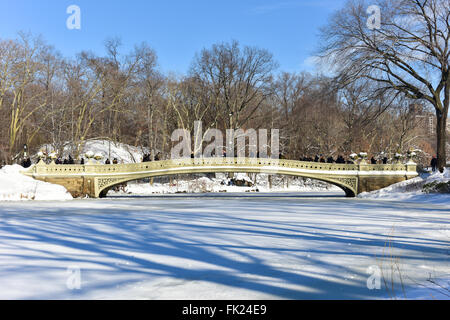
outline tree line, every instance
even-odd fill
[[[168,156],[172,147],[171,134],[176,129],[186,129],[193,132],[195,121],[201,121],[204,129],[271,129],[280,129],[280,151],[285,158],[298,160],[306,157],[347,155],[364,151],[371,155],[405,153],[412,148],[418,150],[419,160],[425,164],[437,151],[440,167],[445,166],[446,121],[450,86],[448,74],[448,5],[445,9],[447,25],[439,24],[442,14],[436,6],[449,1],[421,1],[405,0],[400,2],[409,5],[398,8],[388,2],[379,1],[389,14],[383,21],[381,31],[368,31],[361,27],[366,16],[364,1],[352,1],[343,10],[339,11],[323,31],[323,46],[320,50],[322,67],[333,64],[335,69],[320,74],[281,72],[273,55],[265,49],[243,45],[235,41],[218,43],[199,51],[193,58],[189,70],[182,76],[165,75],[159,70],[156,52],[146,43],[139,44],[128,52],[123,52],[120,39],[112,37],[104,42],[106,54],[100,55],[84,50],[72,58],[65,57],[40,37],[20,32],[16,39],[0,39],[0,110],[3,116],[0,120],[0,158],[5,163],[12,163],[20,159],[25,143],[32,154],[44,144],[50,144],[55,152],[68,148],[74,158],[79,158],[84,143],[91,139],[103,139],[130,144],[150,151],[153,158],[157,153]],[[399,16],[408,15],[421,16],[424,27],[396,25]],[[434,137],[428,134],[425,122],[430,111],[435,113],[437,130]],[[436,68],[431,76],[419,75],[421,71]],[[415,47],[419,54],[413,55]]]

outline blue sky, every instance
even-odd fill
[[[73,56],[82,50],[90,50],[98,54],[104,54],[103,44],[105,39],[118,36],[122,39],[124,51],[128,51],[133,45],[144,41],[157,51],[160,69],[165,72],[186,73],[195,53],[216,43],[234,39],[245,45],[256,46],[270,50],[280,65],[280,71],[313,71],[309,59],[317,48],[319,26],[325,25],[330,15],[345,4],[345,0],[240,0],[215,1],[211,0],[130,0],[126,1],[112,0],[0,0],[0,38],[15,38],[19,30],[42,35],[49,44],[53,45],[65,56]],[[78,5],[81,10],[81,30],[68,30],[65,22],[69,16],[65,11],[69,5]]]

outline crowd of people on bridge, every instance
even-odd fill
[[[341,155],[339,155],[335,158],[331,155],[327,157],[321,154],[319,154],[314,157],[308,156],[300,157],[298,160],[300,161],[335,164],[355,164],[355,158],[345,158]],[[75,161],[71,155],[66,158],[62,159],[59,157],[53,162],[58,165],[68,165],[79,164],[84,165],[85,163],[84,157],[79,160],[81,161]],[[377,156],[372,156],[369,160],[370,164],[388,164],[389,160],[385,154]],[[162,154],[159,152],[155,155],[153,161],[151,155],[147,153],[143,155],[142,162],[159,161],[163,159]],[[21,160],[20,165],[25,168],[29,168],[32,164],[32,160],[28,157]],[[434,173],[437,169],[437,157],[434,155],[432,158],[430,165]],[[113,158],[112,162],[109,158],[103,163],[108,165],[111,164],[117,164],[120,162],[118,158]],[[279,159],[287,159],[281,152],[279,155]],[[225,150],[221,156],[226,157]],[[260,158],[259,151],[255,157]],[[194,158],[194,154],[192,153],[190,158]]]
[[[334,157],[330,155],[331,156],[326,157],[322,155],[316,155],[314,158],[306,156],[299,159],[299,161],[312,162],[326,163],[333,164],[333,163],[338,164],[353,164],[356,162],[352,159],[345,159],[342,155],[338,155],[335,159]],[[374,155],[370,160],[371,165],[372,164],[387,164],[389,160],[386,156],[377,158],[376,159]]]
[[[144,154],[142,162],[151,162],[152,160],[151,154],[145,153],[147,154]],[[154,160],[154,161],[158,161],[162,160],[162,156],[160,152],[159,152],[155,155]]]
[[[299,161],[312,162],[325,163],[348,164],[352,164],[355,162],[350,159],[346,159],[340,154],[336,159],[331,156],[326,157],[326,158],[322,155],[316,155],[314,158],[307,156],[299,158]],[[67,156],[69,157],[63,159],[59,157],[53,162],[57,165],[70,165],[77,164],[71,155]],[[155,155],[153,161],[150,154],[144,154],[142,160],[144,162],[158,161],[162,160],[162,156],[160,152]],[[388,159],[389,158],[385,157],[377,161],[374,156],[370,160],[371,164],[388,164]],[[21,161],[21,165],[25,168],[31,167],[32,163],[31,158],[26,158]],[[112,161],[109,158],[103,163],[107,165],[119,163],[119,159],[114,157]],[[433,168],[436,167],[437,160],[434,156],[431,164]],[[86,164],[84,158],[81,158],[78,164]],[[281,152],[279,155],[279,159],[287,159]],[[226,157],[226,153],[224,152],[222,157]],[[192,153],[190,158],[194,158],[194,154]],[[259,151],[256,157],[259,158]]]

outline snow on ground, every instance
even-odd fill
[[[16,165],[0,169],[0,299],[287,299],[369,299],[373,298],[448,299],[450,272],[449,246],[450,196],[442,194],[425,194],[421,191],[424,184],[434,181],[449,181],[449,172],[418,177],[354,199],[346,199],[338,188],[309,179],[290,179],[274,176],[270,189],[266,175],[257,175],[255,187],[227,186],[227,175],[210,178],[205,176],[190,180],[176,179],[171,183],[128,183],[126,192],[109,194],[110,199],[86,199],[65,202],[63,207],[58,200],[73,199],[63,187],[34,180],[19,173],[23,168]],[[142,154],[137,148],[111,144],[112,158],[116,157],[125,162],[139,161]],[[367,281],[373,269],[380,268],[383,278],[381,290],[368,290]],[[106,159],[109,149],[109,141],[90,141],[84,150],[103,154]],[[247,174],[235,174],[237,179],[252,181]],[[203,194],[150,195],[183,192]],[[14,200],[49,200],[35,203]],[[78,290],[75,285],[78,274],[81,284]],[[394,279],[394,291],[390,290],[390,278]],[[310,191],[326,192],[318,196]]]
[[[229,185],[230,180],[226,174],[216,174],[215,178],[201,177],[195,177],[190,179],[182,178],[176,178],[169,182],[161,183],[155,182],[150,185],[150,181],[146,182],[129,182],[124,190],[110,191],[109,195],[131,194],[140,195],[162,194],[185,193],[207,193],[211,192],[216,193],[229,192],[233,193],[244,192],[325,192],[323,191],[337,192],[341,191],[338,187],[315,180],[299,178],[290,178],[288,183],[288,177],[272,176],[272,187],[269,187],[268,178],[267,174],[258,174],[256,177],[256,184],[250,187]],[[246,173],[234,173],[234,179],[255,183]]]
[[[95,154],[102,154],[104,160],[108,159],[111,153],[111,161],[115,158],[119,159],[119,163],[134,163],[141,162],[144,154],[148,150],[142,150],[141,148],[132,146],[127,144],[119,143],[115,143],[103,140],[95,140],[86,142],[83,150],[83,154],[88,151],[91,151]],[[111,152],[108,151],[111,145]]]
[[[446,182],[450,181],[450,170],[446,169],[443,173],[438,172],[431,174],[423,174],[415,178],[392,185],[383,189],[367,193],[363,193],[358,196],[359,198],[372,199],[394,200],[409,201],[446,204],[450,205],[450,194],[429,193],[425,193],[422,191],[424,185],[434,182]]]
[[[0,201],[36,200],[71,200],[72,196],[67,191],[64,187],[36,180],[30,177],[27,177],[19,172],[25,170],[22,166],[16,165],[11,166],[6,166],[0,169]]]
[[[412,288],[408,290],[405,293],[407,299],[422,300],[450,300],[450,277],[440,279],[434,279],[432,278],[425,281],[417,284]],[[400,296],[399,299],[405,299],[405,297]]]
[[[126,144],[121,143],[111,142],[107,140],[90,140],[85,143],[81,153],[80,157],[84,157],[85,153],[89,151],[93,152],[93,154],[101,154],[103,157],[103,161],[104,161],[111,156],[111,160],[115,158],[119,159],[119,163],[134,163],[141,162],[143,158],[144,153],[148,152],[148,150],[144,148],[136,147]],[[62,152],[59,152],[59,156],[62,158],[68,158],[70,151],[68,145]],[[49,145],[43,145],[40,150],[50,153],[55,150]]]
[[[440,280],[450,278],[449,240],[450,207],[444,205],[426,204],[379,200],[351,199],[330,193],[301,195],[300,194],[228,194],[162,195],[145,197],[125,196],[107,199],[90,199],[65,202],[63,206],[56,202],[40,202],[38,206],[30,202],[0,203],[0,299],[275,299],[375,299],[404,298],[399,277],[405,286],[406,298],[445,299],[445,295],[422,289],[429,278]],[[380,289],[368,290],[369,269],[380,268],[389,288],[391,276],[395,279],[394,292],[387,290],[383,280]]]

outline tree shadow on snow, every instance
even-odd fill
[[[115,290],[117,286],[129,284],[135,281],[153,281],[165,276],[185,282],[200,281],[253,291],[282,299],[352,299],[375,298],[385,296],[386,292],[367,290],[365,269],[370,266],[386,244],[384,235],[376,232],[352,231],[352,225],[338,224],[334,226],[325,221],[302,223],[284,218],[282,209],[279,221],[272,220],[278,216],[272,209],[265,211],[264,203],[251,203],[255,214],[238,215],[239,206],[230,202],[226,208],[196,210],[195,203],[182,203],[174,207],[138,200],[115,203],[127,208],[102,207],[103,202],[93,200],[91,209],[77,206],[83,202],[73,202],[63,209],[44,205],[39,207],[26,205],[27,214],[8,211],[7,206],[0,207],[0,243],[8,244],[14,251],[0,252],[0,260],[10,262],[11,267],[0,268],[0,279],[19,273],[29,274],[38,273],[45,269],[57,268],[63,263],[91,266],[83,273],[95,275],[98,271],[110,275],[110,279],[86,284],[83,290]],[[401,256],[403,260],[418,259],[427,251],[430,261],[441,262],[448,260],[448,242],[403,236],[395,239],[398,247],[410,254]],[[380,228],[387,231],[386,216],[379,214],[379,220],[372,213],[370,226]],[[342,263],[342,259],[359,259],[364,267],[357,270]],[[340,212],[335,206],[336,215],[361,217],[361,213]],[[26,264],[16,264],[21,259],[25,259]],[[54,294],[47,297],[36,297],[41,299],[54,298]],[[191,295],[187,291],[185,299],[191,299]],[[289,264],[283,264],[283,259],[289,259]],[[67,297],[67,293],[61,292],[61,297]],[[283,210],[292,210],[287,205]],[[32,250],[27,248],[34,242]],[[371,210],[370,205],[363,210]],[[198,265],[191,268],[190,263]]]

